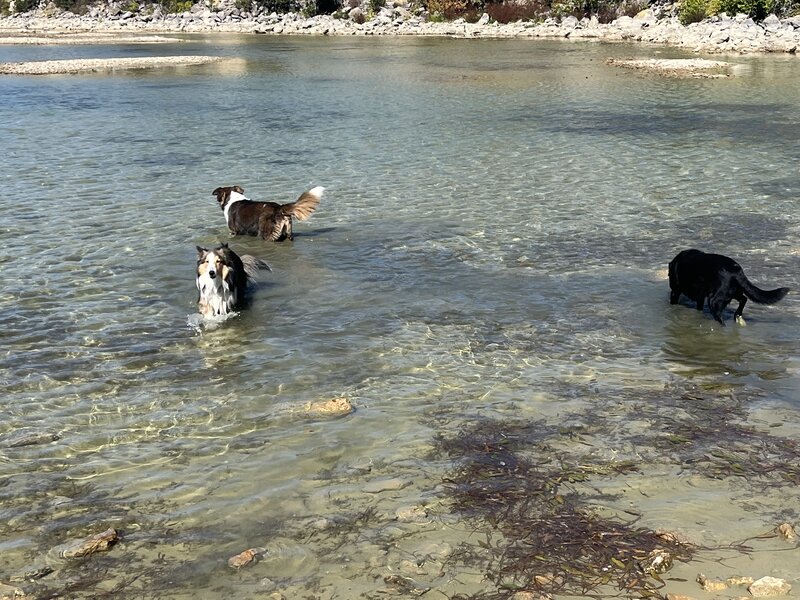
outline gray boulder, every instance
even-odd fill
[[[565,29],[574,29],[578,27],[579,23],[578,19],[574,16],[570,15],[562,19],[561,23],[561,27]]]

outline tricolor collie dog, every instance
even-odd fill
[[[742,313],[748,299],[761,304],[773,304],[778,302],[790,291],[786,287],[765,291],[752,284],[745,275],[741,266],[734,260],[724,255],[705,253],[696,249],[689,249],[681,252],[669,263],[670,303],[676,305],[681,294],[696,302],[696,309],[702,311],[707,298],[711,314],[720,324],[725,325],[722,316],[723,311],[733,298],[738,300],[739,304],[733,316],[738,324],[744,324]]]
[[[251,255],[238,255],[225,244],[215,248],[208,249],[197,246],[198,256],[197,260],[196,283],[199,292],[197,304],[199,313],[205,318],[224,317],[243,307],[245,303],[245,295],[249,283],[255,279],[261,270],[271,270],[267,263]]]
[[[283,204],[253,201],[245,197],[243,188],[239,186],[217,187],[213,193],[224,213],[228,228],[232,235],[243,234],[259,236],[265,240],[280,241],[293,239],[292,223],[294,217],[302,221],[310,217],[319,204],[325,189],[319,186],[305,192],[294,202]]]

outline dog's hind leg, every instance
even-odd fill
[[[258,231],[261,238],[266,241],[277,241],[276,230],[276,225],[274,215],[274,213],[269,215],[261,214],[259,218]]]
[[[674,305],[678,303],[681,292],[675,290],[671,290],[670,293],[670,304]]]
[[[743,311],[747,300],[746,296],[742,293],[738,294],[740,295],[734,297],[734,299],[738,300],[739,304],[734,314],[734,319],[736,323],[742,326],[746,324],[743,315]]]

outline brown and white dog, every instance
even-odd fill
[[[245,306],[245,296],[248,284],[256,278],[261,270],[271,270],[269,266],[262,260],[250,255],[239,256],[225,244],[221,244],[218,248],[208,249],[197,246],[198,255],[196,277],[196,284],[199,292],[197,304],[199,313],[205,318],[225,317]]]
[[[294,217],[301,221],[310,217],[319,204],[325,189],[319,186],[305,192],[294,202],[283,204],[272,202],[256,202],[245,197],[243,187],[237,186],[218,187],[212,192],[224,213],[229,230],[232,235],[243,234],[259,236],[265,240],[280,241],[293,239],[292,223]]]

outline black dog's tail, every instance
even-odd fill
[[[785,297],[789,291],[789,288],[783,287],[771,290],[763,290],[757,287],[749,281],[741,269],[736,274],[735,278],[743,290],[746,297],[757,303],[770,305],[778,302]]]

